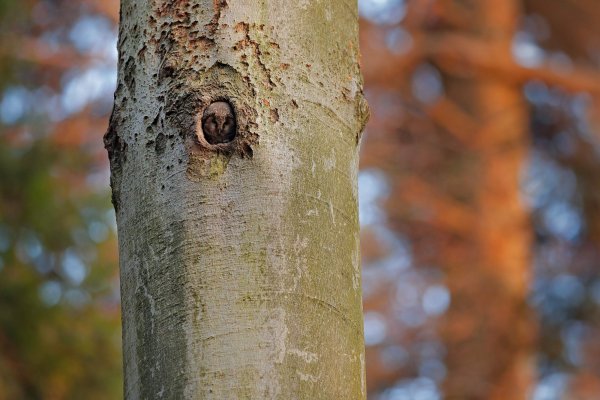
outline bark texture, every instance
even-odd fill
[[[119,77],[111,123],[105,139],[111,163],[111,182],[119,232],[126,398],[271,399],[360,399],[365,397],[357,205],[357,164],[359,135],[367,115],[358,64],[357,9],[355,0],[321,2],[273,0],[158,0],[147,2],[123,0],[121,6]],[[210,144],[203,136],[201,119],[205,107],[220,100],[231,104],[236,120],[236,135],[232,142]]]

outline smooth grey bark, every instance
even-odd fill
[[[359,136],[368,113],[358,68],[357,1],[215,0],[122,0],[119,46],[119,76],[113,113],[105,141],[111,163],[111,183],[119,233],[124,348],[125,394],[126,399],[365,399],[364,361],[357,206],[357,168]],[[209,143],[204,136],[200,119],[206,106],[217,101],[230,102],[237,120],[237,135],[231,143]]]

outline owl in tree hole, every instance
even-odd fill
[[[236,123],[232,108],[230,104],[223,101],[211,103],[205,110],[202,117],[202,130],[206,141],[211,145],[231,142],[234,138],[236,134]]]

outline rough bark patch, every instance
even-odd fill
[[[177,129],[184,140],[188,154],[188,177],[195,182],[202,176],[216,176],[224,171],[231,157],[236,156],[244,158],[249,158],[253,156],[253,149],[258,143],[258,135],[256,131],[256,119],[255,100],[252,88],[243,78],[241,74],[229,65],[218,63],[203,73],[190,73],[184,84],[175,86],[169,89],[167,97],[168,106],[166,113],[166,122]],[[236,133],[232,141],[224,143],[210,143],[197,133],[201,128],[203,115],[207,107],[216,102],[226,102],[232,107],[236,122]]]
[[[120,181],[122,173],[123,165],[126,160],[128,144],[117,133],[119,125],[122,121],[119,121],[119,113],[113,108],[108,129],[103,138],[104,145],[108,153],[111,171],[110,184],[112,190],[111,199],[116,212],[119,208]]]

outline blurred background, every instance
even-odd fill
[[[368,390],[370,400],[503,399],[600,399],[600,289],[600,27],[600,3],[593,0],[360,0],[362,65],[372,116],[363,137],[359,181]],[[0,0],[0,399],[117,399],[122,397],[119,291],[115,219],[110,200],[107,157],[102,144],[116,80],[118,0]]]

